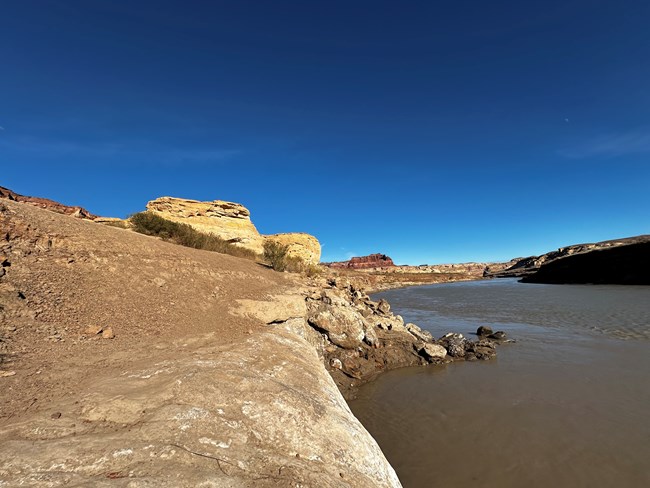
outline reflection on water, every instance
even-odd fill
[[[395,312],[438,335],[453,329],[468,334],[482,324],[504,330],[519,342],[499,348],[499,356],[495,361],[404,369],[390,372],[362,388],[358,399],[350,404],[353,411],[375,437],[407,488],[436,486],[469,487],[625,487],[650,486],[650,294],[650,287],[519,284],[512,279],[409,288],[381,293],[378,297],[387,298]]]

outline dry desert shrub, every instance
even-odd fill
[[[215,235],[198,231],[189,225],[171,221],[156,215],[150,212],[140,212],[130,216],[129,220],[134,231],[147,235],[160,237],[165,240],[188,247],[227,254],[254,260],[258,258],[257,254],[249,249],[245,249]]]
[[[297,257],[289,255],[289,246],[281,244],[272,240],[266,240],[264,243],[264,251],[263,256],[265,261],[276,271],[286,271],[294,273],[301,273],[311,277],[320,274],[321,270],[319,266],[307,263],[301,259]]]

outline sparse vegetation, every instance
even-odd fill
[[[120,228],[123,229],[127,229],[129,224],[125,221],[121,220],[116,220],[114,221],[105,221],[99,222],[103,225]]]
[[[266,240],[264,243],[264,249],[263,256],[266,262],[275,270],[281,272],[287,270],[291,259],[288,255],[288,246],[271,240]]]
[[[253,251],[239,247],[228,241],[211,234],[200,232],[188,225],[171,221],[156,215],[150,212],[142,212],[131,215],[129,219],[133,227],[134,231],[147,235],[160,237],[164,240],[170,241],[183,246],[226,254],[249,259],[254,260],[259,256]]]
[[[266,240],[264,243],[264,252],[263,256],[265,261],[276,271],[286,271],[294,273],[301,273],[311,277],[318,274],[322,271],[319,266],[307,263],[301,259],[297,257],[289,255],[289,246],[281,244],[272,240]]]
[[[323,272],[323,268],[320,266],[316,264],[306,264],[304,269],[303,270],[304,274],[309,277],[314,277],[319,275]]]

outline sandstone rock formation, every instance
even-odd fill
[[[391,258],[383,254],[376,253],[361,257],[353,257],[347,261],[327,263],[327,266],[334,268],[341,268],[364,269],[372,268],[391,267],[395,265]]]
[[[436,274],[463,275],[477,279],[482,277],[487,274],[498,272],[511,266],[516,264],[516,259],[505,263],[497,262],[483,263],[477,262],[425,265],[395,265],[391,258],[383,254],[371,254],[371,255],[360,257],[353,257],[347,261],[323,263],[325,266],[336,269],[348,269],[366,271],[376,273],[378,272],[400,274],[408,274],[412,275],[417,274]]]
[[[332,379],[324,369],[315,351],[303,339],[288,331],[277,329],[260,334],[235,347],[209,346],[182,357],[158,362],[144,361],[133,365],[114,377],[100,377],[79,395],[55,406],[57,416],[46,410],[0,430],[0,479],[14,486],[135,486],[188,487],[204,486],[263,487],[296,486],[341,487],[400,487],[399,481],[376,443],[350,411]]]
[[[170,197],[161,197],[147,203],[147,210],[163,218],[177,222],[188,224],[199,231],[216,235],[235,244],[261,254],[263,250],[263,239],[251,221],[249,211],[243,206],[236,203],[218,200],[208,202]]]
[[[0,198],[14,201],[26,203],[55,212],[73,216],[74,217],[85,219],[93,219],[97,217],[81,207],[77,206],[68,206],[49,199],[37,197],[26,196],[16,193],[9,189],[0,186]]]
[[[417,273],[424,274],[428,273],[435,274],[460,274],[477,279],[483,277],[486,269],[503,269],[510,263],[489,262],[491,263],[481,262],[468,262],[466,263],[436,264],[430,265],[406,266],[399,266],[389,271],[396,273]]]
[[[309,234],[299,233],[278,234],[267,236],[261,235],[251,221],[249,210],[241,204],[219,200],[211,201],[201,201],[168,197],[161,197],[147,203],[147,210],[159,216],[176,222],[188,224],[200,231],[216,235],[234,244],[253,251],[258,254],[262,253],[265,240],[270,239],[289,247],[289,255],[297,257],[311,264],[319,263],[321,251],[320,245],[317,239]]]
[[[349,261],[338,263],[322,263],[330,268],[330,272],[345,276],[367,290],[378,291],[408,286],[438,283],[484,279],[487,270],[497,271],[513,265],[514,261],[507,263],[477,263],[473,262],[467,263],[431,265],[400,265],[373,267],[364,267],[358,268],[348,267]]]
[[[321,247],[319,241],[312,235],[304,233],[283,233],[264,236],[265,239],[273,241],[288,247],[288,256],[301,259],[307,263],[316,264],[320,261],[321,251]]]

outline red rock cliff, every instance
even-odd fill
[[[96,216],[92,214],[82,207],[74,206],[68,206],[49,199],[37,197],[26,196],[18,194],[9,189],[0,186],[0,198],[2,198],[14,201],[28,203],[38,207],[59,213],[85,219],[94,219]]]
[[[383,254],[376,253],[367,256],[359,257],[353,257],[348,261],[329,263],[328,266],[336,268],[344,268],[363,269],[367,268],[390,267],[395,266],[395,265],[391,258]]]

